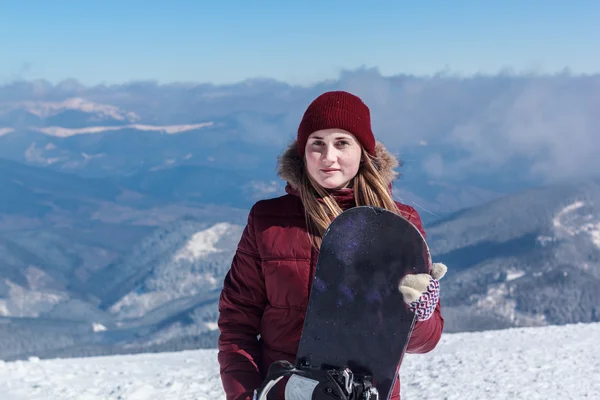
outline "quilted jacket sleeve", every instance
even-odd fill
[[[260,351],[258,339],[260,332],[261,319],[266,302],[265,284],[261,269],[261,260],[257,250],[254,221],[254,206],[249,215],[247,223],[242,235],[232,262],[231,267],[225,278],[219,301],[219,314],[218,325],[220,332],[218,343],[218,361],[220,365],[220,374],[227,400],[244,400],[252,398],[252,392],[262,384],[259,368],[260,362]]]
[[[429,352],[435,348],[441,337],[444,325],[444,320],[441,313],[441,306],[439,301],[433,314],[427,321],[416,321],[411,337],[407,346],[407,353],[425,353]],[[414,208],[405,205],[406,214],[408,218],[421,232],[426,239],[426,234],[423,227],[421,219],[418,213]]]

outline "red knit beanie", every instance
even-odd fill
[[[307,139],[313,132],[324,129],[336,128],[343,129],[353,134],[369,154],[374,155],[376,142],[371,127],[370,110],[360,98],[354,95],[344,91],[330,91],[322,94],[315,99],[308,107],[304,114],[299,126],[297,140],[298,152],[303,158]]]

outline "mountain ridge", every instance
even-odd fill
[[[495,319],[500,326],[525,326],[529,324],[562,324],[568,322],[591,322],[599,319],[600,296],[594,288],[600,283],[600,241],[596,241],[600,231],[600,178],[540,187],[492,201],[485,205],[460,212],[451,217],[436,222],[427,227],[430,246],[437,259],[450,265],[442,298],[448,313],[452,314],[450,329],[459,329],[462,321],[477,319],[484,320]],[[562,296],[564,304],[555,304]]]
[[[429,81],[404,76],[388,80],[366,71],[304,89],[271,81],[250,81],[231,86],[134,84],[90,89],[76,84],[30,87],[26,82],[0,88],[0,157],[39,169],[0,163],[0,313],[3,317],[1,358],[102,353],[215,345],[218,288],[230,263],[250,205],[258,199],[283,195],[283,184],[276,174],[276,159],[293,136],[307,102],[324,89],[355,88],[373,107],[373,126],[378,137],[404,162],[394,189],[394,198],[414,206],[422,216],[435,259],[447,263],[450,271],[442,283],[442,307],[448,332],[597,320],[598,253],[596,244],[599,209],[596,179],[577,185],[555,183],[595,170],[594,142],[581,146],[594,133],[592,107],[576,107],[571,90],[589,79],[527,81],[519,78],[453,80],[442,76]],[[595,92],[586,89],[582,98],[594,101]],[[564,121],[585,122],[571,129]],[[551,83],[540,96],[538,90],[546,81]],[[542,183],[554,185],[525,191]],[[529,134],[526,141],[518,139],[520,132]]]
[[[442,312],[446,322],[445,332],[471,331],[598,321],[600,296],[595,289],[600,282],[600,248],[595,241],[596,226],[600,230],[600,200],[600,178],[573,183],[545,186],[505,197],[455,214],[450,218],[425,226],[434,260],[447,263],[449,270],[442,282]],[[127,250],[114,257],[102,268],[87,275],[88,286],[78,286],[80,295],[69,295],[55,304],[46,304],[37,318],[45,318],[54,333],[47,335],[48,343],[34,351],[23,349],[20,353],[8,352],[3,355],[8,358],[51,355],[106,354],[134,349],[187,348],[191,346],[214,347],[216,338],[217,300],[224,275],[228,269],[244,225],[247,211],[241,211],[237,223],[231,224],[216,218],[211,222],[195,217],[178,218],[165,225],[155,226]],[[74,317],[81,327],[76,335],[60,329],[60,320]],[[12,317],[11,322],[26,337],[35,317],[28,323]],[[26,282],[44,282],[43,274],[35,273]],[[61,348],[54,344],[72,343]]]

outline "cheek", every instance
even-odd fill
[[[305,152],[305,161],[307,170],[312,174],[313,176],[315,171],[319,169],[319,154],[314,152],[310,153],[311,152],[307,152],[306,154]]]
[[[307,165],[308,166],[312,166],[316,165],[318,158],[318,154],[317,154],[313,152],[306,152],[305,154],[305,158]]]
[[[360,149],[356,150],[351,151],[344,155],[344,163],[347,168],[355,172],[358,171],[360,164],[361,158],[361,154]]]
[[[359,162],[353,163],[355,162],[353,162],[349,169],[350,170],[349,173],[353,176],[354,176],[358,173],[360,165]]]

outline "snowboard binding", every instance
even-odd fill
[[[285,399],[297,398],[315,400],[379,400],[379,394],[372,381],[372,377],[367,374],[355,374],[348,368],[341,369],[333,367],[316,368],[301,360],[296,367],[287,361],[277,361],[271,365],[262,386],[254,391],[253,400],[267,400],[267,396],[273,387],[286,376],[290,377],[285,389]]]

